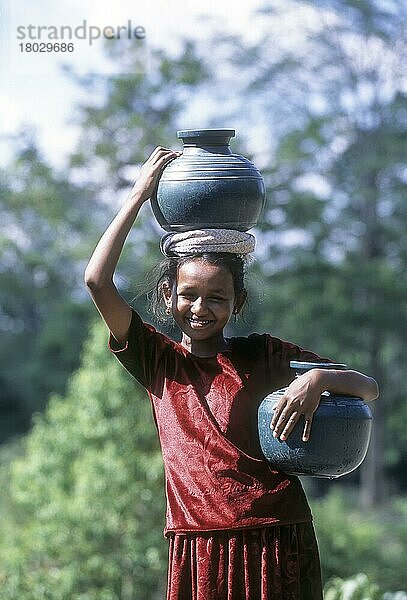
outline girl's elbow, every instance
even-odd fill
[[[84,272],[83,278],[85,286],[89,289],[92,289],[95,285],[95,280],[91,272],[90,272],[87,267]]]
[[[86,269],[84,273],[84,281],[86,288],[92,297],[94,298],[101,295],[106,293],[106,290],[110,290],[113,285],[112,279],[107,278],[96,272],[88,269]]]
[[[93,291],[97,290],[101,287],[101,283],[99,279],[92,271],[87,268],[86,267],[84,274],[84,282],[86,287],[89,291]]]

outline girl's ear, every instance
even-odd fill
[[[236,298],[233,311],[234,314],[238,314],[241,310],[242,309],[247,298],[247,294],[246,290],[243,290],[243,291],[239,293],[236,297]]]

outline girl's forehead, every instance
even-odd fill
[[[218,265],[210,263],[202,259],[193,259],[182,264],[178,269],[178,273],[177,280],[178,286],[183,285],[216,285],[217,287],[228,288],[233,285],[233,278],[229,269],[223,265]]]

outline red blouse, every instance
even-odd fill
[[[266,334],[231,338],[231,349],[220,353],[213,357],[198,357],[142,321],[138,314],[133,311],[126,347],[121,349],[111,334],[109,340],[109,347],[123,365],[147,390],[150,397],[163,455],[166,484],[167,505],[165,533],[235,529],[310,521],[312,517],[299,478],[272,469],[262,456],[257,433],[257,409],[263,398],[274,390],[287,386],[294,378],[289,365],[290,360],[320,361],[324,359],[295,345]]]

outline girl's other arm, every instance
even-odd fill
[[[86,286],[99,312],[115,339],[121,344],[125,343],[131,319],[131,307],[120,295],[113,281],[113,276],[126,239],[143,203],[151,197],[162,169],[168,161],[178,156],[180,152],[175,152],[161,147],[157,147],[142,167],[139,177],[133,187],[125,203],[102,236],[93,253],[85,270],[84,278]]]
[[[315,375],[320,387],[334,394],[339,394],[355,396],[361,398],[366,402],[370,402],[378,398],[379,392],[378,384],[373,378],[353,370],[316,369],[317,373]]]
[[[275,408],[271,424],[274,437],[280,437],[283,441],[291,433],[299,419],[303,414],[305,423],[302,437],[303,441],[308,441],[310,435],[313,415],[319,404],[321,395],[325,391],[337,394],[349,395],[359,397],[368,402],[376,399],[379,394],[378,385],[374,379],[356,371],[348,370],[326,370],[317,368],[304,373],[293,381],[287,389]]]

